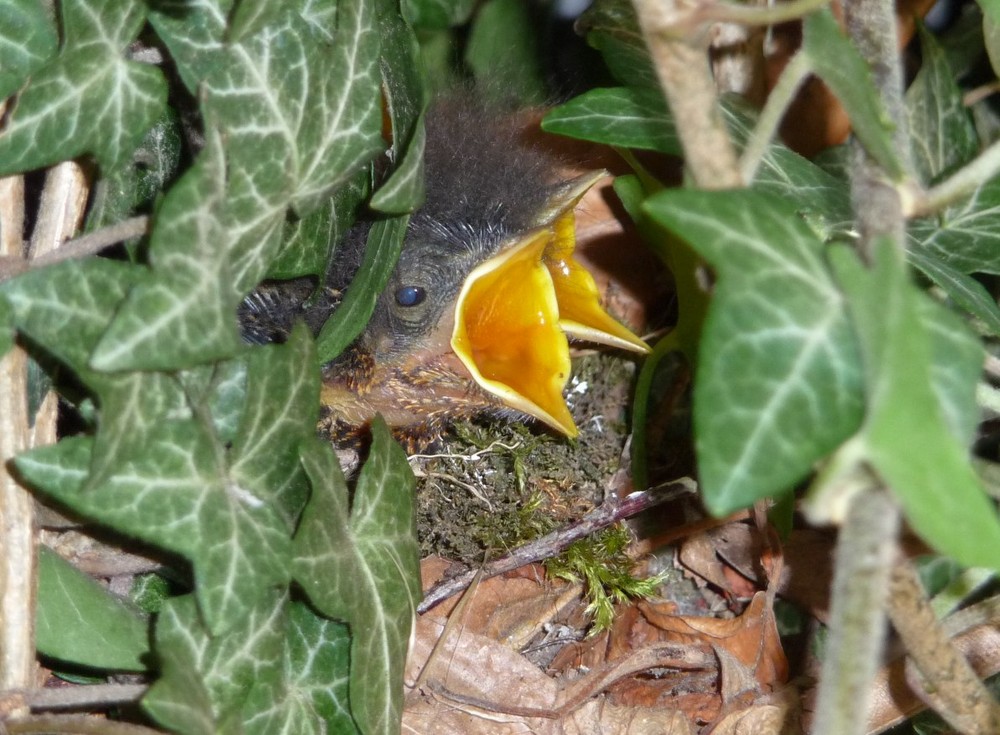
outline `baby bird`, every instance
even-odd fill
[[[574,259],[574,206],[605,171],[567,179],[559,178],[565,163],[524,136],[524,129],[482,104],[461,95],[440,98],[428,111],[425,155],[426,201],[411,217],[398,263],[363,334],[340,356],[323,367],[324,426],[333,438],[357,435],[379,413],[411,449],[428,444],[452,421],[487,414],[515,418],[532,417],[570,438],[578,433],[562,394],[570,371],[568,336],[637,352],[648,352],[647,345],[603,310],[593,277]],[[318,298],[304,279],[263,286],[248,297],[239,311],[245,339],[254,342],[278,341],[299,317],[316,333],[337,305],[337,295],[360,262],[370,224],[361,220],[344,239]]]

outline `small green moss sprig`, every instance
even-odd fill
[[[611,627],[615,613],[614,605],[632,599],[649,597],[655,594],[663,580],[662,574],[640,580],[633,574],[634,562],[626,552],[632,540],[630,532],[624,524],[620,523],[571,544],[563,553],[544,562],[548,574],[556,578],[584,585],[584,595],[588,602],[585,613],[593,618],[590,637]]]

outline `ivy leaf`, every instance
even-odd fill
[[[58,42],[55,25],[43,5],[34,0],[11,0],[4,5],[4,23],[0,28],[0,99],[5,99],[22,85],[34,71],[42,66],[56,51]]]
[[[356,220],[357,211],[370,193],[370,173],[362,170],[351,182],[341,188],[323,205],[304,218],[286,222],[280,251],[271,265],[267,275],[272,279],[285,279],[308,275],[323,276],[327,273],[336,249]]]
[[[425,97],[421,69],[420,49],[413,31],[404,21],[393,3],[380,0],[377,4],[377,19],[380,36],[383,42],[383,58],[381,66],[384,94],[392,131],[392,145],[389,153],[394,168],[370,202],[371,209],[390,214],[403,214],[411,211],[421,204],[424,198],[424,179],[423,152],[426,138],[424,124]]]
[[[502,91],[506,99],[515,99],[522,106],[541,105],[547,100],[548,92],[538,46],[536,29],[538,22],[532,5],[515,0],[486,0],[478,9],[470,30],[465,53],[465,60],[482,89],[489,90],[489,83],[501,72],[506,80]]]
[[[991,334],[1000,335],[1000,307],[984,286],[974,278],[951,267],[937,258],[928,255],[920,250],[915,249],[908,253],[908,261],[943,290],[959,306],[981,321]]]
[[[85,230],[89,232],[108,226],[114,225],[139,212],[150,213],[154,204],[177,174],[181,162],[182,148],[182,133],[179,118],[170,107],[166,112],[148,131],[131,158],[130,162],[107,175],[102,175],[92,188],[92,201],[87,214]]]
[[[1000,557],[1000,522],[972,467],[964,441],[971,434],[968,416],[983,352],[970,349],[951,350],[942,340],[944,334],[960,326],[955,319],[927,322],[932,310],[919,306],[920,292],[909,282],[904,263],[896,254],[890,241],[877,242],[872,270],[865,269],[855,253],[846,248],[835,248],[830,260],[848,297],[853,321],[860,339],[869,405],[861,436],[866,457],[900,500],[909,523],[928,543],[964,565],[997,568]],[[935,386],[935,354],[945,357],[947,368],[953,375]],[[966,395],[950,418],[947,406],[955,403],[956,389]]]
[[[795,203],[799,216],[803,217],[821,239],[826,240],[837,234],[850,230],[855,225],[846,179],[839,179],[813,162],[799,155],[780,142],[772,142],[768,146],[752,185],[755,190],[774,194]],[[732,138],[741,151],[744,147],[756,122],[756,114],[735,96],[729,96],[723,100],[723,115]]]
[[[917,24],[920,32],[922,61],[920,70],[907,90],[905,99],[913,162],[922,183],[929,184],[973,159],[979,151],[979,140],[969,112],[963,103],[962,94],[942,47],[926,29],[923,24]]]
[[[284,654],[284,678],[280,681],[255,686],[251,691],[245,708],[246,732],[264,735],[281,732],[321,735],[325,733],[357,733],[358,729],[350,713],[348,698],[348,674],[351,636],[347,625],[320,617],[305,604],[291,604],[287,612]]]
[[[91,439],[69,439],[18,458],[18,468],[35,487],[87,516],[127,534],[190,558],[196,578],[198,599],[209,628],[216,634],[254,605],[270,587],[288,582],[291,504],[301,493],[298,474],[290,469],[290,447],[314,430],[318,400],[318,371],[311,342],[303,326],[293,330],[287,343],[256,349],[251,360],[246,404],[235,444],[228,454],[201,400],[193,400],[185,415],[157,413],[147,407],[139,412],[151,426],[142,426],[142,443],[124,439],[116,455],[117,463],[104,462],[99,484],[91,480],[85,488],[81,474],[91,462]],[[116,420],[125,412],[119,409]]]
[[[290,611],[288,645],[286,654],[291,674],[291,688],[303,699],[309,702],[326,723],[329,733],[354,733],[357,728],[350,713],[347,670],[349,669],[351,636],[346,624],[321,618],[305,604],[293,604]]]
[[[70,0],[61,4],[65,37],[61,52],[38,69],[18,96],[0,136],[0,175],[22,172],[88,153],[93,154],[102,168],[109,171],[124,163],[135,149],[149,128],[163,112],[166,102],[167,84],[160,70],[149,65],[126,61],[122,52],[138,33],[145,18],[145,4],[135,0],[121,2],[114,0]]]
[[[966,200],[948,208],[936,218],[926,218],[910,222],[908,228],[911,249],[915,249],[962,273],[978,273],[1000,274],[1000,178],[994,178],[982,185]]]
[[[399,257],[409,218],[405,215],[377,221],[372,225],[369,234],[363,262],[338,308],[323,326],[316,340],[320,363],[325,363],[333,359],[362,332],[373,312],[379,295],[388,281]]]
[[[894,126],[881,104],[870,70],[858,51],[846,37],[829,9],[824,9],[807,16],[804,22],[802,52],[808,55],[813,72],[823,80],[843,105],[852,122],[854,133],[869,153],[889,175],[899,179],[904,173],[889,132]]]
[[[205,148],[195,164],[170,191],[157,214],[151,238],[150,255],[153,274],[133,290],[100,342],[91,361],[92,367],[104,371],[129,370],[174,370],[233,356],[243,346],[234,317],[239,298],[231,289],[233,276],[230,269],[231,243],[222,213],[225,181],[225,164],[220,136],[210,130]]]
[[[378,418],[372,425],[373,444],[369,459],[361,471],[352,508],[349,512],[346,483],[331,449],[317,439],[303,445],[302,460],[313,487],[313,496],[306,507],[295,540],[294,576],[315,606],[327,616],[347,622],[352,631],[350,691],[351,709],[363,733],[398,733],[402,707],[402,671],[415,608],[420,595],[418,547],[415,534],[412,491],[415,483],[402,449],[394,443],[384,422]]]
[[[135,611],[50,549],[40,546],[38,562],[38,604],[36,609],[37,647],[41,654],[63,661],[94,668],[140,672],[146,670],[151,661],[147,660],[150,649],[148,623]]]
[[[585,33],[589,44],[601,52],[603,59],[614,77],[622,84],[634,89],[660,92],[660,85],[632,5],[628,0],[603,0],[592,5],[577,21],[578,32]]]
[[[782,494],[809,473],[814,464],[858,428],[862,417],[862,392],[859,359],[844,302],[824,263],[822,243],[785,199],[746,190],[718,192],[675,190],[659,193],[648,201],[645,209],[660,223],[684,239],[716,269],[718,280],[701,341],[694,399],[698,460],[704,500],[712,514],[722,515],[747,506],[760,498]]]
[[[231,622],[230,630],[214,636],[203,623],[192,595],[166,601],[157,621],[155,636],[157,654],[162,663],[162,675],[143,699],[142,705],[160,724],[179,732],[200,734],[254,732],[246,723],[255,712],[244,712],[253,691],[268,687],[280,687],[285,672],[283,666],[274,664],[282,661],[287,613],[287,591],[271,590]],[[272,702],[273,706],[283,706],[280,702]]]
[[[636,89],[621,87],[590,90],[548,112],[541,123],[544,131],[570,137],[619,147],[651,150],[670,155],[681,155],[681,148],[672,119],[662,95],[658,90]]]
[[[16,328],[39,344],[44,345],[51,355],[69,367],[83,384],[93,389],[107,385],[108,378],[90,368],[89,362],[92,352],[132,284],[138,281],[141,270],[128,264],[102,259],[88,259],[66,262],[41,269],[34,269],[0,285],[0,291],[10,303]]]
[[[475,0],[402,0],[401,7],[403,16],[413,27],[427,30],[438,29],[445,29],[465,23],[470,17],[476,5]]]
[[[382,149],[378,59],[379,43],[372,3],[356,0],[285,3],[282,12],[267,27],[229,43],[225,21],[228,4],[209,0],[190,3],[163,2],[149,18],[167,44],[187,85],[203,95],[202,114],[226,136],[229,172],[225,223],[234,240],[231,290],[241,297],[264,278],[278,249],[286,208],[292,205],[301,217],[322,205],[335,190],[346,183]]]

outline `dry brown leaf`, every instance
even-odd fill
[[[723,718],[708,732],[714,735],[788,735],[798,732],[798,719],[790,705],[785,703],[753,705],[746,709],[730,713]]]
[[[788,674],[788,664],[783,652],[775,624],[772,610],[768,606],[766,593],[758,592],[740,617],[729,619],[665,615],[653,605],[643,602],[638,605],[651,623],[672,634],[678,642],[707,645],[724,648],[745,666],[753,670],[756,679],[762,687],[771,687],[785,682]]]

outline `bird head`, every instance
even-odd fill
[[[426,154],[427,200],[411,219],[399,260],[365,331],[345,354],[324,367],[323,401],[333,423],[362,427],[378,413],[405,436],[434,436],[447,422],[486,413],[534,418],[566,436],[576,436],[577,430],[562,394],[570,373],[569,337],[645,353],[648,346],[603,310],[595,280],[575,259],[574,210],[584,195],[607,172],[601,171],[559,180],[560,161],[520,138],[517,127],[464,101],[445,100],[430,110]]]

